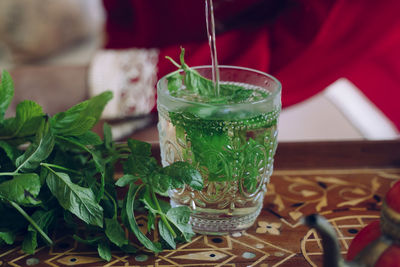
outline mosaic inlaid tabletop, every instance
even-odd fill
[[[176,250],[167,250],[157,255],[152,254],[140,247],[137,253],[129,255],[118,252],[113,253],[111,261],[107,262],[100,259],[97,255],[97,250],[78,243],[69,234],[59,233],[54,233],[53,239],[56,243],[51,247],[39,247],[33,256],[24,254],[19,246],[6,246],[0,248],[0,266],[263,266],[321,266],[322,260],[322,250],[321,241],[316,233],[301,224],[301,217],[315,212],[324,215],[331,223],[336,230],[341,246],[342,254],[345,255],[351,241],[361,228],[373,221],[379,219],[379,211],[384,197],[390,186],[400,179],[400,169],[366,169],[306,170],[281,170],[275,171],[271,179],[261,214],[254,225],[246,231],[234,233],[226,236],[208,236],[198,235],[193,238],[191,242],[178,246]],[[139,215],[136,218],[143,232],[146,233],[147,226],[145,217]],[[152,238],[157,241],[157,232]]]

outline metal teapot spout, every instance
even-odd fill
[[[322,240],[323,252],[324,250],[323,259],[323,267],[359,267],[364,266],[351,262],[345,261],[340,253],[340,248],[338,240],[335,231],[328,221],[323,217],[317,214],[313,214],[303,218],[303,223],[309,227],[315,229],[318,233]]]

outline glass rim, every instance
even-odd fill
[[[267,97],[260,100],[250,102],[242,103],[232,103],[228,104],[222,103],[213,103],[199,102],[188,100],[183,98],[175,97],[171,95],[166,93],[169,90],[166,88],[162,90],[161,82],[165,80],[170,75],[177,72],[183,72],[183,70],[177,70],[169,73],[160,78],[157,83],[157,94],[167,98],[171,100],[192,105],[205,106],[231,107],[234,106],[246,106],[252,104],[256,104],[265,103],[275,100],[276,96],[280,94],[282,89],[282,84],[278,79],[271,75],[265,72],[250,68],[238,66],[228,65],[219,65],[218,68],[221,69],[230,69],[246,71],[256,73],[264,76],[268,78],[273,81],[276,85],[276,89]],[[192,67],[190,68],[196,70],[201,69],[208,69],[212,68],[212,65],[202,65],[198,66]]]

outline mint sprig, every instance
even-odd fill
[[[106,260],[111,260],[111,249],[118,249],[127,253],[135,253],[136,249],[132,242],[139,242],[148,249],[154,252],[160,252],[164,248],[175,248],[177,242],[184,240],[189,241],[193,233],[189,224],[190,209],[180,208],[173,208],[161,198],[167,195],[167,191],[178,187],[191,186],[198,191],[204,186],[200,174],[186,163],[177,163],[165,168],[161,167],[151,154],[151,146],[146,143],[130,139],[126,144],[117,144],[112,140],[111,127],[104,123],[103,140],[91,130],[98,121],[105,106],[112,97],[112,92],[106,92],[78,104],[65,111],[50,117],[44,113],[41,106],[34,102],[27,100],[18,104],[15,117],[4,118],[5,113],[11,102],[14,94],[13,82],[9,74],[3,71],[0,86],[0,215],[0,244],[13,244],[18,240],[15,236],[23,236],[22,249],[27,253],[33,253],[40,244],[53,244],[50,233],[66,228],[73,232],[73,236],[77,241],[96,247],[100,257]],[[148,232],[158,229],[162,242],[154,242],[141,232],[134,215],[139,212],[148,215]],[[114,181],[116,162],[122,162],[124,166],[124,175],[120,180]],[[130,188],[122,201],[118,199],[115,185]],[[125,228],[136,236],[137,241],[126,238]],[[78,231],[77,224],[85,228],[85,237]],[[21,149],[21,144],[25,144],[26,149]]]
[[[177,71],[172,73],[166,77],[168,84],[168,89],[171,95],[178,97],[184,97],[189,94],[198,96],[200,97],[200,101],[212,104],[224,104],[245,103],[252,95],[254,90],[249,90],[242,86],[237,84],[227,83],[223,82],[219,83],[219,94],[217,95],[214,83],[213,81],[202,76],[194,69],[190,68],[185,62],[184,55],[185,57],[185,49],[181,47],[180,60],[180,64],[168,56],[166,58],[172,62],[178,69]],[[257,90],[260,99],[267,97],[269,93],[265,91]]]
[[[203,187],[203,182],[200,173],[192,167],[187,162],[176,162],[164,168],[160,167],[154,158],[150,157],[151,153],[151,148],[150,144],[135,140],[128,140],[128,145],[131,151],[131,153],[124,165],[124,172],[130,174],[123,179],[131,179],[132,176],[142,180],[142,184],[138,185],[131,183],[128,194],[128,200],[126,208],[126,212],[131,230],[135,233],[141,243],[151,250],[159,252],[157,245],[149,241],[147,237],[140,233],[136,220],[131,216],[134,203],[138,199],[148,211],[152,218],[160,217],[159,225],[162,227],[159,231],[160,235],[173,249],[177,246],[174,240],[179,240],[183,239],[189,241],[193,234],[191,227],[183,226],[180,222],[184,221],[187,225],[190,215],[190,210],[187,206],[185,209],[172,208],[168,207],[166,211],[161,205],[157,195],[166,195],[167,191],[173,189],[183,187],[187,185],[196,190],[201,190]],[[155,220],[152,220],[147,222],[149,230],[155,228]],[[116,184],[121,185],[118,181]],[[141,164],[136,164],[141,161]]]

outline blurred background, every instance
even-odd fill
[[[400,113],[398,106],[400,94],[400,2],[394,0],[374,1],[356,0],[352,1],[338,0],[313,1],[309,0],[214,0],[216,24],[218,58],[220,64],[249,67],[270,73],[279,79],[283,86],[282,96],[283,110],[279,123],[279,141],[372,140],[399,139]],[[1,0],[0,5],[0,68],[10,71],[15,81],[16,91],[12,109],[22,99],[34,99],[51,115],[105,90],[113,90],[115,99],[105,108],[104,119],[112,122],[114,135],[118,138],[134,135],[145,141],[157,141],[156,122],[156,97],[155,86],[157,79],[176,68],[165,59],[166,54],[177,59],[182,45],[187,50],[186,59],[189,66],[211,64],[205,21],[204,0],[30,0]]]

